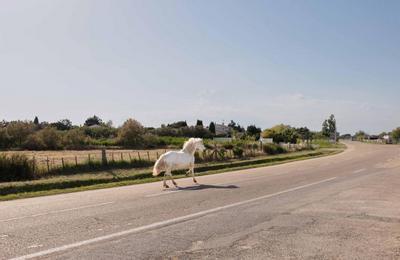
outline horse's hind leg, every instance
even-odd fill
[[[191,167],[190,172],[191,170],[192,176],[194,183],[198,184],[197,180],[195,178],[194,167]]]
[[[175,182],[172,175],[171,170],[168,170],[166,174],[167,174],[175,187],[178,187],[177,183]]]

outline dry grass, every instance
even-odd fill
[[[90,161],[100,161],[102,152],[101,150],[64,150],[60,151],[12,151],[0,152],[0,154],[12,155],[13,154],[21,154],[25,155],[29,158],[34,158],[38,166],[47,167],[47,162],[49,162],[49,168],[55,168],[62,167],[62,162],[67,165],[83,164],[88,162],[90,156]],[[162,149],[150,150],[132,150],[122,149],[120,150],[106,150],[107,158],[110,161],[114,160],[119,161],[123,160],[128,161],[132,159],[139,159],[139,158],[152,161],[156,160],[158,156],[164,153],[169,150]]]

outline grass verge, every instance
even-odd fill
[[[32,181],[3,183],[0,184],[0,201],[50,195],[88,190],[107,188],[121,186],[160,181],[163,177],[152,177],[150,168],[142,170],[110,170],[99,172],[60,176],[47,179],[36,180]],[[297,152],[272,156],[267,156],[254,159],[226,162],[205,164],[199,165],[196,169],[197,175],[207,175],[230,171],[269,166],[279,164],[331,155],[339,153],[344,149],[321,149],[314,151],[309,151]],[[183,170],[173,173],[176,179],[185,177]]]

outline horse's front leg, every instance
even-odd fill
[[[166,180],[167,172],[164,173],[163,182],[163,187],[165,188],[169,188],[169,187],[166,182]]]

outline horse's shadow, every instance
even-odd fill
[[[199,184],[199,185],[183,187],[176,187],[177,190],[184,191],[198,190],[213,189],[234,189],[239,188],[238,186],[234,185],[213,185],[203,184]]]

